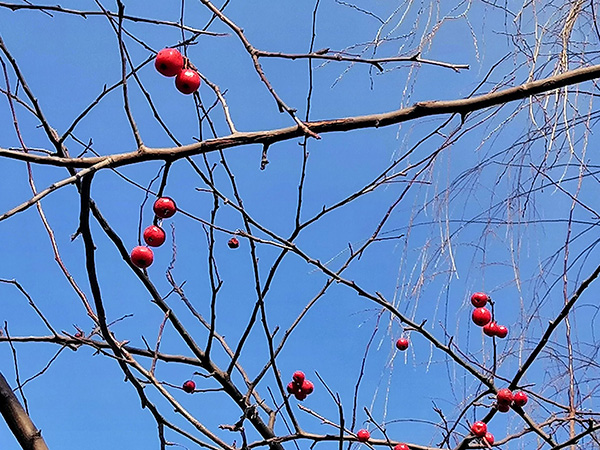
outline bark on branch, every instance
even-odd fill
[[[530,82],[511,88],[458,100],[419,102],[409,107],[385,113],[309,122],[305,122],[306,127],[314,134],[318,134],[388,126],[424,117],[446,114],[459,114],[464,117],[472,112],[545,93],[568,86],[595,79],[600,77],[600,64],[573,70],[540,80]],[[251,144],[269,145],[303,136],[303,130],[298,125],[279,129],[250,132],[239,132],[225,136],[183,146],[168,148],[152,148],[144,147],[130,152],[96,157],[76,158],[37,155],[16,150],[0,149],[0,156],[34,163],[65,167],[86,168],[103,162],[111,157],[113,162],[104,168],[114,168],[146,161],[158,160],[173,161],[186,157]]]
[[[0,371],[0,411],[10,429],[23,449],[24,450],[49,450],[41,435],[41,431],[36,428],[31,419],[25,411],[14,394],[9,384]]]

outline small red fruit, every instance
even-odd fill
[[[394,450],[410,450],[409,446],[407,444],[401,443],[399,444],[397,444],[394,448]]]
[[[290,382],[287,386],[287,392],[290,394],[295,394],[297,391],[298,393],[298,387],[294,382]]]
[[[483,331],[486,335],[491,337],[497,335],[497,332],[498,326],[496,322],[492,321],[493,322],[490,322],[484,326],[483,327]]]
[[[507,327],[502,325],[498,325],[496,329],[496,336],[500,338],[504,338],[507,336],[508,332],[508,331]]]
[[[486,294],[481,292],[475,292],[471,297],[471,302],[476,308],[482,307],[486,305],[490,297]]]
[[[293,382],[300,386],[301,386],[305,379],[305,374],[301,371],[295,371],[292,377],[293,378]]]
[[[490,446],[494,444],[495,439],[493,434],[488,432],[487,432],[484,437],[484,438]]]
[[[294,394],[297,400],[302,401],[307,398],[307,394],[306,394],[302,392],[295,392]]]
[[[498,404],[502,404],[509,405],[513,400],[513,393],[509,389],[505,388],[498,390],[497,396],[497,400]]]
[[[161,197],[155,201],[153,208],[154,212],[158,218],[170,218],[176,213],[177,209],[176,205],[173,199],[169,197]]]
[[[151,249],[147,247],[143,246],[137,246],[132,249],[130,256],[130,261],[137,267],[142,268],[146,268],[150,266],[153,262],[153,253]]]
[[[405,338],[399,338],[396,342],[396,346],[399,350],[403,351],[407,349],[409,345],[409,340]]]
[[[362,429],[357,432],[357,437],[358,441],[362,442],[366,442],[370,439],[370,435],[369,431],[365,429]]]
[[[230,239],[227,244],[230,247],[228,248],[234,249],[239,247],[239,240],[236,238],[234,237]]]
[[[314,386],[313,383],[307,380],[304,380],[301,386],[301,391],[302,393],[307,395],[311,394],[314,390]]]
[[[182,70],[184,62],[183,56],[181,54],[177,49],[171,48],[166,48],[158,52],[155,61],[155,69],[163,75],[169,77],[176,76]]]
[[[163,229],[155,225],[151,225],[146,228],[143,233],[143,238],[147,245],[154,247],[158,247],[162,245],[165,241],[166,235]]]
[[[184,94],[191,94],[197,91],[200,85],[201,81],[199,74],[195,71],[191,69],[185,69],[180,71],[177,75],[175,80],[175,84],[177,89]]]
[[[491,321],[491,312],[487,309],[483,307],[480,307],[475,309],[472,314],[472,319],[475,324],[479,326],[483,326],[487,324]]]
[[[528,399],[527,394],[521,391],[519,391],[513,394],[513,401],[516,406],[523,407],[528,401]]]
[[[189,380],[185,382],[184,381],[182,388],[186,393],[193,393],[196,387],[196,385],[194,381],[193,380]]]
[[[505,413],[509,411],[510,410],[510,406],[509,404],[499,403],[498,402],[497,407],[498,411]]]
[[[487,424],[481,421],[477,421],[471,425],[471,431],[475,436],[480,437],[484,437],[487,432]]]

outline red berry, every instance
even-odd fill
[[[370,439],[370,435],[369,431],[365,429],[362,429],[357,432],[357,437],[358,441],[362,442],[366,442]]]
[[[474,306],[478,308],[486,305],[489,299],[488,295],[482,292],[475,292],[471,297],[471,302]]]
[[[290,394],[294,394],[299,391],[298,387],[294,382],[290,382],[287,386],[287,392]]]
[[[196,385],[194,381],[192,380],[188,380],[183,383],[182,389],[187,393],[193,393],[196,387]]]
[[[496,322],[493,321],[483,326],[483,331],[486,335],[491,337],[497,335],[497,330],[498,326]]]
[[[307,395],[311,394],[314,390],[314,386],[313,383],[307,380],[304,380],[301,386],[301,391],[302,393]]]
[[[471,431],[475,436],[480,437],[484,437],[487,432],[487,424],[481,421],[477,421],[471,425]]]
[[[143,237],[147,245],[154,247],[158,247],[162,245],[165,241],[166,235],[163,229],[155,225],[151,225],[144,230]]]
[[[239,240],[236,238],[234,237],[230,239],[227,244],[230,247],[228,248],[234,249],[239,247]]]
[[[396,346],[399,350],[403,351],[407,349],[409,345],[409,340],[405,338],[399,338],[396,342]]]
[[[521,391],[519,391],[513,394],[513,401],[516,406],[523,407],[528,401],[528,399],[527,394]]]
[[[307,398],[307,394],[306,394],[302,392],[295,392],[294,394],[297,400],[302,401]]]
[[[494,440],[494,435],[491,433],[487,432],[484,437],[487,442],[490,446],[494,444],[495,438]]]
[[[472,314],[472,319],[475,324],[479,326],[483,326],[487,324],[491,321],[491,314],[489,310],[483,307],[480,307],[475,309]]]
[[[496,336],[500,338],[504,338],[507,336],[508,332],[508,331],[507,327],[502,325],[498,325],[496,329]]]
[[[166,48],[158,52],[155,61],[155,67],[159,72],[165,76],[170,77],[176,76],[182,70],[184,62],[183,56],[181,54],[177,49],[171,48]]]
[[[505,388],[498,390],[497,396],[497,400],[498,404],[502,404],[509,405],[513,400],[513,396],[512,391],[506,388]]]
[[[394,448],[394,450],[410,450],[409,446],[407,444],[401,443],[399,444],[397,444]]]
[[[509,411],[510,410],[510,406],[509,404],[499,403],[498,402],[497,407],[498,411],[505,413]]]
[[[184,94],[191,94],[197,91],[200,85],[201,81],[199,74],[195,71],[191,69],[185,69],[180,71],[177,75],[175,80],[175,84],[177,89]]]
[[[147,247],[143,246],[137,246],[132,249],[130,256],[130,261],[137,267],[142,268],[146,268],[150,266],[153,262],[153,253],[151,249]]]
[[[293,382],[300,386],[301,386],[305,379],[305,374],[301,371],[295,371],[292,377],[293,378]]]
[[[153,208],[154,212],[158,218],[170,218],[176,213],[177,209],[176,205],[173,199],[169,197],[161,197],[155,201]]]

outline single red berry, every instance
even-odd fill
[[[471,432],[477,437],[484,437],[487,432],[487,424],[481,421],[477,421],[471,425]]]
[[[158,218],[170,218],[176,213],[177,209],[176,205],[173,199],[169,197],[161,197],[155,201],[153,208],[154,212]]]
[[[314,386],[313,383],[307,380],[304,380],[301,386],[301,392],[307,395],[311,394],[314,390]]]
[[[487,309],[483,307],[480,307],[475,309],[472,314],[472,319],[475,324],[479,326],[483,326],[487,324],[491,321],[491,312]]]
[[[307,394],[306,394],[302,392],[295,392],[294,394],[297,400],[302,401],[307,398]]]
[[[230,247],[228,248],[234,249],[239,247],[239,240],[236,238],[234,237],[230,239],[227,244]]]
[[[169,77],[175,76],[182,71],[184,63],[183,57],[177,49],[171,48],[166,48],[158,52],[155,61],[155,69],[163,75]]]
[[[196,385],[194,381],[192,380],[188,380],[183,383],[182,388],[186,393],[193,393],[196,387]]]
[[[362,442],[366,442],[370,439],[370,435],[369,431],[365,429],[362,429],[357,432],[357,437],[358,441]]]
[[[130,261],[137,267],[142,268],[146,268],[150,266],[153,262],[153,253],[151,249],[147,247],[143,246],[137,246],[132,249],[130,256]]]
[[[490,446],[494,444],[495,439],[493,434],[489,432],[487,432],[484,437],[484,438]]]
[[[162,245],[165,241],[166,235],[163,229],[155,225],[151,225],[146,228],[143,233],[143,238],[147,245],[154,247],[158,247]]]
[[[496,322],[492,321],[483,326],[483,331],[486,335],[491,337],[497,335],[497,330],[498,326]]]
[[[200,85],[201,81],[199,74],[195,71],[191,69],[182,69],[177,75],[175,80],[175,84],[177,89],[184,94],[191,94],[197,91]]]
[[[513,401],[516,406],[523,407],[528,401],[528,399],[527,394],[521,391],[519,391],[513,394]]]
[[[505,413],[509,411],[510,410],[510,406],[509,404],[499,403],[498,402],[497,407],[498,411]]]
[[[486,305],[489,299],[488,295],[482,292],[475,292],[471,297],[471,302],[474,306],[478,308]]]
[[[498,325],[496,329],[496,336],[500,338],[504,338],[507,336],[508,332],[508,330],[506,326],[502,325]]]
[[[401,443],[399,444],[397,444],[394,448],[394,450],[410,450],[409,446],[407,444]]]
[[[509,405],[513,400],[513,393],[509,389],[505,388],[498,390],[497,396],[497,400],[498,404],[502,404]]]
[[[305,379],[305,374],[301,371],[295,371],[292,377],[293,381],[293,382],[300,386],[301,386]]]
[[[299,392],[299,388],[294,382],[290,382],[287,386],[287,392],[290,394],[294,394],[297,392]]]
[[[399,338],[396,342],[396,348],[402,351],[406,350],[409,346],[409,340],[406,338]]]

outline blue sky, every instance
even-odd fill
[[[491,344],[471,322],[470,292],[486,289],[496,301],[496,318],[512,328],[508,338],[497,346],[505,358],[499,372],[509,379],[536,338],[561,306],[561,253],[552,267],[547,263],[566,238],[566,224],[532,223],[567,217],[572,200],[552,184],[527,197],[533,162],[556,157],[557,168],[548,172],[569,190],[576,190],[577,157],[592,158],[583,151],[595,141],[580,127],[574,129],[574,152],[560,139],[515,146],[531,124],[527,108],[511,116],[518,106],[510,104],[482,125],[473,126],[490,111],[480,113],[469,123],[474,128],[444,150],[394,211],[384,229],[384,236],[405,235],[402,239],[378,241],[344,274],[370,292],[378,291],[418,323],[427,318],[427,328],[441,341],[445,332],[455,335],[461,349],[485,364],[490,362]],[[362,407],[372,408],[374,419],[389,422],[390,438],[435,446],[440,436],[428,421],[438,422],[433,403],[452,418],[481,387],[413,332],[410,349],[399,355],[392,346],[403,329],[385,313],[377,323],[378,308],[342,285],[334,284],[292,335],[278,362],[284,382],[299,368],[317,385],[305,405],[327,418],[337,421],[337,408],[315,376],[315,370],[343,400],[348,419],[363,355],[377,324],[357,402],[357,430],[367,418]],[[381,44],[376,56],[412,55],[440,18],[447,17],[422,53],[424,58],[471,66],[460,73],[434,66],[389,65],[381,75],[369,66],[314,62],[314,88],[310,118],[315,120],[388,111],[420,101],[462,98],[470,93],[499,59],[514,49],[501,34],[505,22],[501,12],[477,3],[469,9],[461,2],[444,2],[444,10],[420,14],[413,4],[402,23],[398,13],[382,33],[395,38]],[[31,416],[52,449],[157,448],[156,425],[113,360],[82,347],[75,352],[65,349],[44,375],[25,385]],[[104,87],[121,79],[117,39],[105,18],[0,9],[1,37],[17,60],[51,125],[61,134]],[[381,129],[328,134],[310,142],[302,216],[304,220],[360,189],[446,118],[435,118]],[[2,222],[0,278],[18,280],[57,330],[75,333],[73,323],[90,333],[93,325],[58,267],[35,207]],[[237,128],[246,132],[291,126],[291,118],[279,112],[236,37],[218,20],[209,29],[229,36],[202,36],[187,51],[192,62],[225,93]],[[298,140],[275,144],[268,153],[270,164],[260,171],[261,147],[251,146],[229,149],[225,153],[248,212],[256,221],[286,239],[293,230],[302,155]],[[153,346],[163,315],[96,223],[92,224],[98,272],[109,321],[133,314],[111,328],[119,339],[144,348],[143,335]],[[338,269],[348,255],[348,243],[360,247],[407,185],[402,178],[324,217],[303,231],[296,244],[310,256]],[[267,1],[257,2],[232,1],[225,13],[243,28],[251,43],[262,50],[301,53],[309,49],[313,2]],[[172,256],[172,225],[177,249],[174,277],[201,313],[209,313],[206,233],[198,222],[179,214],[164,223],[168,238],[147,273],[164,296],[171,289],[164,275]],[[256,300],[248,241],[242,238],[239,250],[226,248],[230,233],[217,231],[215,255],[223,285],[218,302],[217,331],[235,346]],[[129,249],[136,245],[142,207],[142,228],[152,222],[151,200],[144,204],[145,192],[109,170],[95,175],[91,196]],[[286,256],[267,298],[269,326],[282,334],[328,278],[294,254]],[[135,143],[123,109],[120,89],[104,99],[75,130],[75,135],[101,155],[133,151]],[[379,20],[333,0],[320,1],[315,47],[339,50],[374,40]],[[46,196],[42,204],[54,231],[63,260],[88,296],[82,237],[70,241],[78,226],[79,196],[72,185]],[[176,92],[172,80],[159,75],[149,63],[138,74],[167,124],[180,141],[191,144],[199,135],[193,100]],[[166,191],[184,211],[208,220],[213,198],[187,162],[179,161],[172,167]],[[279,94],[304,117],[308,84],[308,62],[262,59],[265,73]],[[171,388],[174,397],[227,442],[240,438],[216,426],[237,421],[241,412],[221,393],[189,395]],[[49,334],[14,286],[0,284],[0,318],[14,337]],[[31,197],[24,163],[2,159],[0,213]],[[173,145],[154,119],[141,91],[130,82],[132,109],[145,144],[153,148]],[[59,349],[51,344],[17,344],[20,375],[23,380],[39,372]],[[177,28],[127,22],[124,27],[155,50],[176,44],[182,35]],[[255,328],[240,360],[252,377],[269,359],[261,327]],[[127,14],[178,21],[179,2],[148,2],[126,5]],[[38,122],[19,106],[19,126],[29,148],[50,148]],[[510,71],[520,83],[529,71],[518,54],[502,63],[479,92],[487,92]],[[550,396],[563,392],[551,369],[540,363],[526,380]],[[0,148],[19,147],[6,98],[0,101]],[[157,378],[177,386],[193,375],[194,367],[158,363]],[[124,168],[119,172],[146,187],[162,167],[155,161]],[[174,295],[168,302],[201,343],[207,335]],[[594,317],[582,306],[575,325],[581,342],[593,342]],[[34,167],[36,185],[41,188],[68,176],[63,168]],[[244,227],[235,209],[221,204],[216,224],[231,232]],[[186,2],[186,24],[201,28],[211,16],[199,3]],[[168,325],[160,348],[166,353],[191,355]],[[234,194],[217,154],[211,154],[217,187],[229,198]],[[262,282],[279,251],[273,246],[259,245],[259,265]],[[11,348],[0,344],[0,369],[14,386],[15,378]],[[496,439],[521,426],[513,414],[494,418]],[[295,409],[305,431],[330,434],[336,430]],[[398,170],[428,155],[444,142],[440,135],[421,146]],[[593,260],[576,259],[567,290],[588,275]],[[388,17],[399,5],[380,1],[357,3],[380,17]],[[587,223],[573,226],[573,236],[595,222],[589,211],[577,207],[575,217]],[[573,257],[595,242],[589,231],[570,246]],[[137,65],[151,53],[129,39],[126,43]],[[0,439],[2,450],[19,448],[1,420]],[[150,386],[146,390],[170,419],[180,420]],[[219,106],[210,114],[220,135],[228,134]],[[257,389],[271,403],[268,388],[277,389],[271,373]],[[94,2],[63,2],[62,6],[96,11]],[[213,93],[203,84],[199,91],[206,106],[214,103]],[[586,180],[580,199],[593,205],[594,197]],[[486,414],[481,407],[466,414],[470,422]],[[169,433],[168,439],[194,449],[186,439]],[[78,154],[82,147],[69,139],[70,153]],[[198,387],[215,387],[196,375]],[[227,365],[227,358],[217,351],[216,362]],[[443,133],[459,126],[456,119]],[[280,419],[276,431],[286,433]]]

